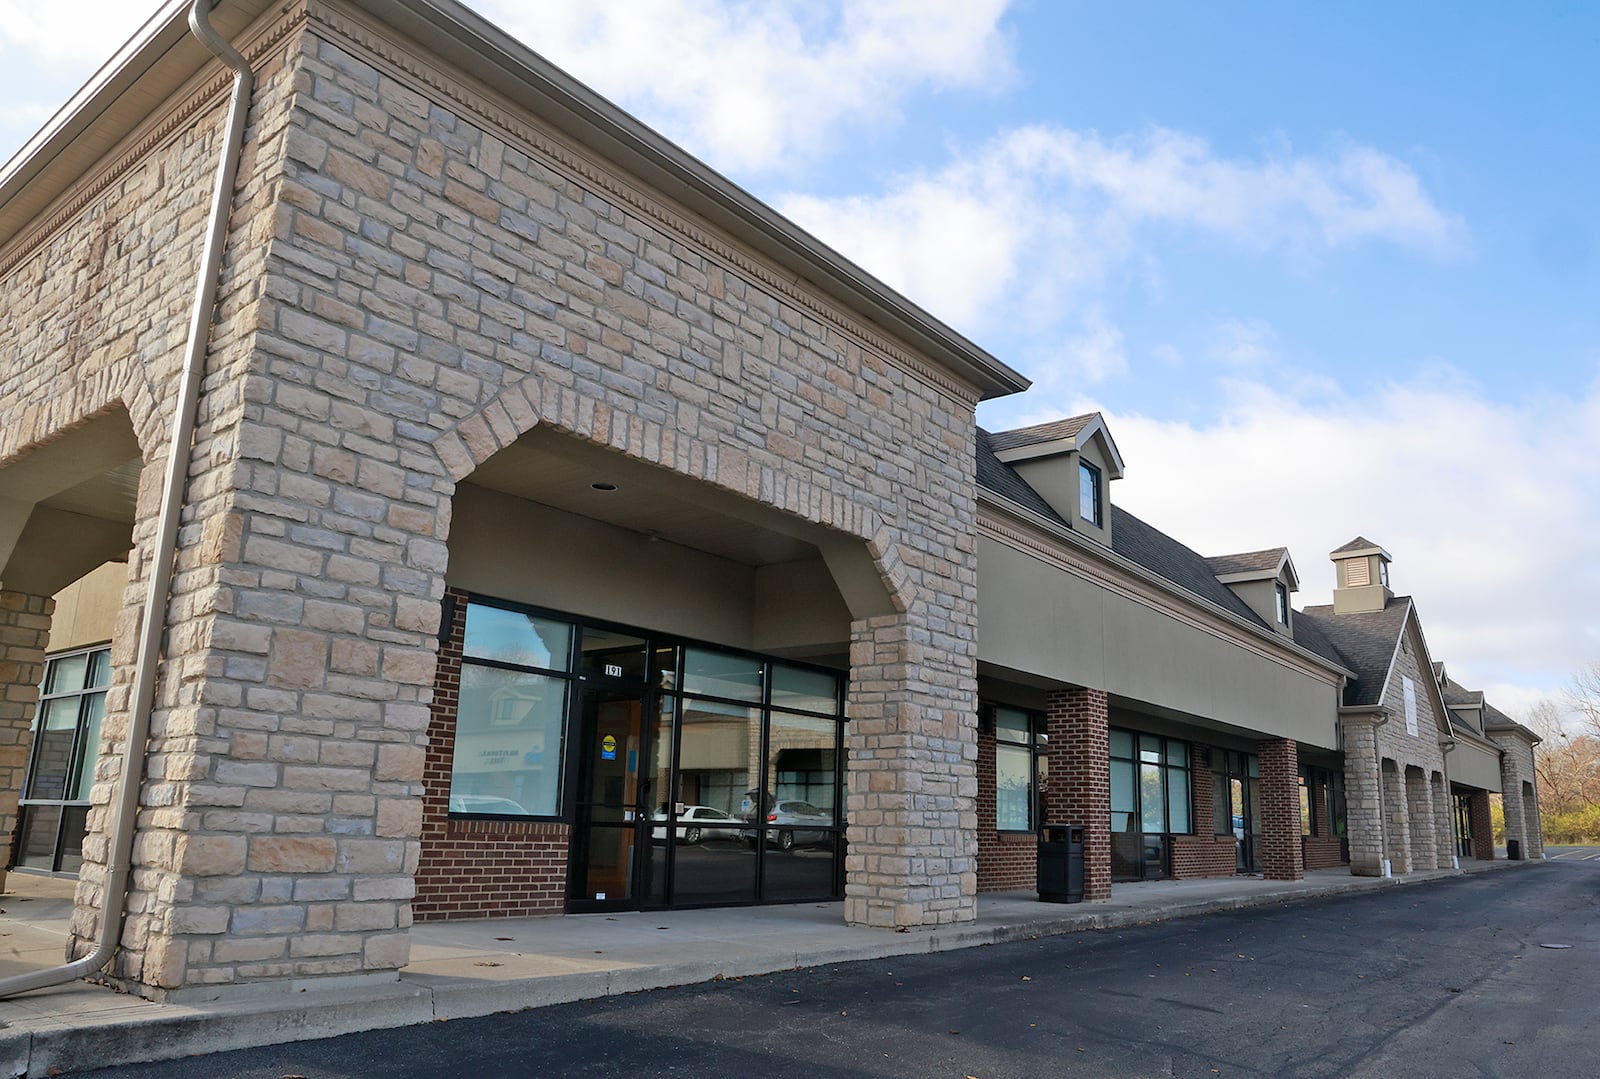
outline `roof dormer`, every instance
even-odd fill
[[[1214,575],[1277,632],[1293,638],[1293,613],[1290,596],[1299,589],[1298,576],[1287,548],[1280,547],[1258,551],[1211,557],[1205,559]]]
[[[1123,461],[1100,413],[1091,414],[996,434],[990,437],[994,455],[1021,476],[1073,529],[1109,547],[1112,543],[1109,482],[1123,476]]]
[[[1333,606],[1335,614],[1382,611],[1393,597],[1389,584],[1388,564],[1392,561],[1386,551],[1371,541],[1360,536],[1329,553],[1336,567],[1336,586],[1333,593]]]

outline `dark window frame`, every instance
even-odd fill
[[[1023,834],[1037,831],[1044,823],[1044,786],[1047,751],[1046,717],[1040,712],[1003,705],[990,705],[990,715],[994,722],[996,762],[995,767],[995,789],[996,832],[1007,834]],[[1014,750],[1021,749],[1029,754],[1028,824],[1025,828],[1001,827],[1002,818],[999,787],[999,759],[1002,748]],[[1023,741],[1019,741],[1009,732],[1003,732],[999,720],[1001,712],[1010,712],[1022,717],[1028,726]]]
[[[1183,835],[1197,835],[1194,808],[1194,784],[1195,750],[1194,744],[1185,739],[1155,735],[1126,728],[1115,727],[1108,730],[1129,735],[1132,740],[1132,756],[1122,756],[1110,751],[1108,737],[1108,760],[1134,764],[1133,789],[1135,805],[1131,815],[1139,822],[1139,831],[1144,834]],[[1162,804],[1162,830],[1158,833],[1146,832],[1143,827],[1143,792],[1140,780],[1140,765],[1155,763],[1161,770]],[[1189,804],[1187,808],[1188,828],[1184,830],[1173,830],[1171,813],[1172,785],[1168,779],[1169,772],[1185,772]],[[1141,737],[1157,739],[1159,746],[1159,762],[1142,761],[1139,741]],[[1182,744],[1185,748],[1185,763],[1181,765],[1170,764],[1169,744]]]
[[[1285,626],[1289,625],[1289,596],[1287,586],[1283,581],[1275,581],[1276,612],[1278,624]]]
[[[1080,476],[1079,491],[1079,515],[1087,523],[1097,528],[1104,528],[1104,489],[1101,468],[1087,460],[1079,459]],[[1086,477],[1089,481],[1093,515],[1084,513],[1084,499],[1083,482]]]

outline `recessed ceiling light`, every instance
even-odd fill
[[[612,492],[617,490],[616,485],[608,482],[596,482],[591,484],[592,489],[602,492]]]

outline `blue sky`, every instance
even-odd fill
[[[855,6],[809,2],[473,0],[472,6],[932,310],[1036,382],[1029,394],[983,406],[980,421],[995,429],[1102,409],[1129,467],[1111,497],[1206,554],[1289,545],[1304,581],[1299,604],[1325,602],[1333,580],[1326,552],[1360,533],[1391,551],[1396,589],[1416,594],[1434,657],[1515,714],[1600,656],[1600,296],[1600,6],[1585,4],[1087,4],[1021,0],[891,0]],[[138,24],[137,4],[0,2],[0,158],[11,153]]]

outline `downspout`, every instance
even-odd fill
[[[100,972],[113,958],[125,914],[137,812],[154,701],[154,691],[167,610],[200,388],[219,282],[236,174],[255,76],[245,58],[214,30],[207,19],[214,0],[194,0],[189,15],[189,27],[197,39],[235,75],[197,282],[176,406],[148,589],[137,647],[131,705],[120,785],[110,826],[110,856],[97,946],[89,956],[52,968],[0,980],[0,998],[64,983]]]

